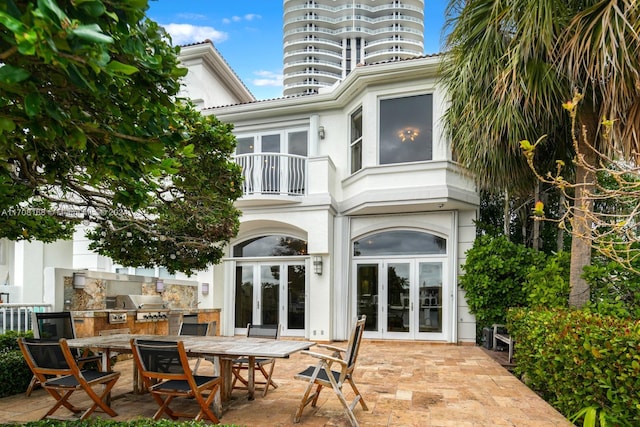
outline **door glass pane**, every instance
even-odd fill
[[[252,322],[253,298],[253,266],[236,266],[236,273],[235,300],[236,301],[235,314],[235,328],[245,328],[247,324]]]
[[[279,314],[278,316],[279,298],[280,267],[276,265],[261,265],[260,270],[261,296],[261,325],[275,325],[279,324]]]
[[[387,332],[409,332],[410,320],[410,263],[389,263],[387,270]]]
[[[305,326],[305,265],[289,265],[287,268],[288,277],[287,290],[287,325],[288,329],[298,329],[303,330]]]
[[[236,154],[240,155],[241,154],[246,154],[254,152],[254,137],[243,137],[239,138],[236,138]]]
[[[296,194],[300,195],[305,193],[306,177],[306,160],[308,143],[307,142],[307,131],[288,132],[288,153],[294,155],[303,157],[289,157],[287,167],[287,172],[286,176],[288,185],[288,190],[289,194]]]
[[[288,135],[288,150],[289,154],[291,154],[303,156],[307,156],[307,148],[308,144],[307,131],[303,131],[289,132]]]
[[[378,264],[357,264],[357,277],[356,281],[357,285],[358,317],[364,314],[367,316],[365,326],[365,331],[378,331],[379,327],[378,322],[378,309],[379,305],[378,292]]]
[[[419,332],[442,332],[442,263],[422,262],[419,265],[419,281],[420,285],[419,298],[420,303],[419,322]]]

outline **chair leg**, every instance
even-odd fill
[[[50,394],[56,399],[56,404],[40,419],[44,419],[56,412],[61,406],[65,407],[75,414],[82,412],[82,410],[72,405],[68,400],[71,395],[75,390],[75,389],[66,390],[64,394],[59,393],[57,390],[45,387]]]
[[[309,403],[313,402],[311,406],[315,406],[319,392],[322,386],[319,384],[315,393],[311,394],[311,391],[315,384],[316,379],[320,369],[320,364],[315,368],[314,372],[310,378],[307,387],[303,396],[300,403],[299,407],[296,412],[293,419],[294,423],[299,423],[304,409]]]
[[[115,384],[118,378],[116,378],[103,384],[103,389],[101,395],[99,395],[89,386],[85,388],[83,387],[84,391],[87,393],[94,403],[89,409],[87,409],[80,419],[83,420],[89,416],[99,407],[106,413],[112,417],[114,417],[118,415],[110,406],[105,403],[105,397],[108,396],[111,390]]]
[[[195,416],[195,421],[200,421],[206,416],[210,421],[216,424],[220,424],[220,421],[216,415],[211,410],[211,404],[213,400],[218,392],[220,387],[219,382],[211,389],[209,394],[205,400],[200,392],[194,392],[194,396],[200,406],[200,411],[196,417]]]
[[[168,416],[174,420],[178,419],[178,417],[168,406],[175,396],[169,395],[164,398],[157,393],[151,393],[160,406],[156,413],[154,414],[153,419],[157,421],[159,420],[163,413],[167,413]]]
[[[342,392],[341,388],[334,379],[333,375],[329,375],[329,380],[335,393],[343,407],[350,421],[352,427],[358,427],[359,425],[358,421],[353,413],[351,406],[347,401]]]
[[[368,411],[368,408],[361,394],[357,388],[352,378],[350,376],[347,380],[356,396],[356,400],[352,403],[353,407],[355,403],[359,401],[361,405],[363,410]]]
[[[30,382],[25,394],[27,398],[28,398],[36,387],[40,386],[40,383],[38,379],[35,375],[33,375]]]
[[[274,360],[269,364],[271,365],[268,373],[262,365],[258,365],[258,367],[265,379],[266,380],[265,385],[262,396],[265,397],[268,391],[270,385],[273,389],[278,388],[278,386],[272,379],[272,375],[274,370],[275,364],[275,360]]]

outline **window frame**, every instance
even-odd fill
[[[363,163],[362,159],[363,151],[363,106],[361,104],[350,113],[349,118],[349,166],[350,174],[353,174],[363,169]],[[360,127],[359,131],[360,135],[354,139],[353,133],[354,125],[354,117],[360,115]],[[357,145],[359,148],[359,155],[357,156],[359,161],[359,167],[354,167],[354,151]]]
[[[377,118],[378,122],[376,131],[377,135],[377,149],[376,153],[377,161],[377,165],[382,166],[388,166],[399,165],[416,162],[420,162],[433,161],[434,157],[435,142],[433,134],[435,123],[434,115],[435,113],[435,94],[433,90],[426,90],[421,92],[409,93],[398,93],[388,94],[378,97],[376,102],[377,114]],[[415,160],[411,161],[391,162],[387,162],[383,163],[381,158],[382,144],[382,101],[395,100],[406,98],[418,97],[419,96],[430,96],[431,102],[431,116],[430,131],[431,135],[429,145],[430,143],[431,154],[428,159]]]

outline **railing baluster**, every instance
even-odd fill
[[[31,327],[30,323],[31,313],[34,311],[51,311],[52,307],[51,304],[33,304],[9,303],[0,305],[0,319],[1,323],[0,328],[1,333],[5,333],[10,330],[22,332],[28,331]]]
[[[278,194],[298,196],[302,196],[306,194],[307,158],[303,156],[287,154],[271,153],[250,153],[236,156],[235,161],[242,167],[243,185],[243,191],[244,195],[259,194]]]

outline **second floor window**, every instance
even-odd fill
[[[362,108],[360,108],[350,116],[350,145],[351,167],[351,173],[354,173],[362,168]]]
[[[389,164],[432,160],[433,143],[432,139],[433,103],[431,93],[422,95],[380,100],[379,160],[379,164]]]

